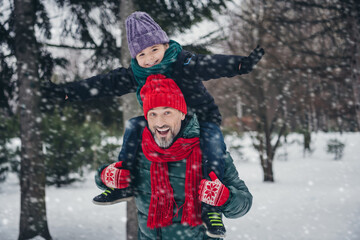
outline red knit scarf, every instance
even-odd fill
[[[179,138],[167,149],[160,148],[156,143],[149,129],[146,127],[143,132],[142,141],[142,149],[145,156],[151,163],[150,171],[151,179],[151,199],[148,214],[147,226],[152,229],[160,227],[164,227],[172,224],[173,212],[173,205],[175,202],[173,194],[173,190],[170,183],[168,172],[168,166],[167,162],[174,162],[186,159],[185,192],[185,202],[183,206],[183,211],[181,223],[186,223],[193,227],[201,224],[201,203],[198,199],[198,192],[197,190],[202,177],[201,162],[202,157],[201,154],[199,138],[193,138],[189,139]]]

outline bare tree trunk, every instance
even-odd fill
[[[130,53],[128,49],[127,39],[126,35],[125,22],[126,18],[134,11],[134,4],[132,0],[124,0],[120,2],[121,34],[121,61],[123,66],[125,67],[129,66],[131,58]],[[124,124],[126,124],[126,121],[133,117],[140,115],[142,112],[137,101],[135,94],[127,94],[121,98],[122,102],[123,120]],[[129,202],[127,202],[127,221],[126,226],[127,236],[127,240],[137,239],[138,229],[137,210],[134,199]]]
[[[273,161],[269,159],[265,159],[264,162],[266,162],[266,163],[262,165],[264,174],[264,180],[262,181],[267,182],[274,182],[273,165]]]
[[[264,181],[267,182],[274,182],[273,167],[273,159],[274,153],[273,148],[271,144],[271,137],[272,131],[271,133],[269,126],[268,128],[266,121],[265,123],[264,131],[266,159],[264,159],[264,164],[262,164],[264,175]]]
[[[42,145],[40,137],[39,123],[42,119],[39,110],[39,89],[38,60],[39,52],[34,30],[35,26],[35,1],[29,0],[14,0],[15,8],[15,53],[17,61],[17,70],[19,86],[20,124],[21,140],[21,170],[20,175],[21,197],[20,230],[18,239],[29,239],[40,236],[46,239],[51,239],[48,227],[46,214],[45,191],[45,172],[44,159],[42,155]]]
[[[307,84],[306,95],[308,99],[309,103],[308,104],[305,108],[308,113],[307,114],[307,130],[310,132],[314,131],[313,130],[317,131],[318,130],[318,126],[316,113],[315,104],[315,97],[313,85],[313,79],[310,79],[310,77],[307,77]]]
[[[265,136],[265,131],[260,127],[259,126],[257,130],[257,134],[258,146],[254,145],[255,149],[258,151],[260,159],[261,167],[262,167],[264,176],[263,181],[266,182],[274,182],[274,179],[272,159],[268,157],[269,150],[266,137]],[[263,121],[262,123],[259,124],[263,124]]]

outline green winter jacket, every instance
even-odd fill
[[[171,226],[155,229],[151,229],[147,227],[147,219],[151,196],[151,189],[150,170],[151,162],[147,160],[141,150],[137,153],[137,165],[135,168],[135,180],[134,184],[135,192],[135,200],[138,211],[139,230],[138,235],[138,240],[154,240],[158,239],[165,240],[179,240],[184,239],[195,240],[212,239],[205,234],[205,230],[202,225],[195,227],[185,226],[181,224],[182,210],[175,216],[177,210],[175,205],[173,223]],[[229,188],[230,196],[226,203],[220,208],[226,218],[237,218],[246,214],[252,206],[252,196],[245,184],[239,177],[230,155],[228,154],[225,165],[225,170],[223,184]],[[186,160],[182,161],[168,163],[170,182],[173,189],[175,199],[177,206],[181,206],[184,202],[185,196],[185,182]],[[198,137],[200,133],[199,123],[194,115],[183,128],[178,137],[189,138]]]

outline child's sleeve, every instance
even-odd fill
[[[230,155],[228,154],[226,162],[225,172],[224,175],[223,184],[229,189],[230,193],[229,199],[227,201],[222,207],[221,205],[221,210],[226,218],[238,218],[246,214],[250,209],[252,205],[252,200],[253,198],[247,187],[244,182],[240,179],[237,171],[235,165],[234,167],[233,161]]]
[[[87,79],[72,82],[61,85],[64,89],[69,101],[82,101],[91,99],[98,98],[113,96],[121,96],[128,93],[136,91],[136,86],[131,69],[121,68],[113,70],[106,74],[102,74],[91,77]]]
[[[189,75],[193,77],[197,80],[204,81],[225,77],[233,77],[240,74],[239,69],[239,65],[244,57],[245,56],[227,55],[218,55],[220,54],[213,55],[205,55],[197,54],[199,55],[192,54],[184,59],[184,73]]]

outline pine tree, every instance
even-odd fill
[[[38,71],[39,58],[38,60],[39,50],[35,34],[35,4],[31,1],[15,0],[15,53],[17,61],[17,74],[19,82],[20,127],[22,147],[21,148],[21,177],[20,181],[21,189],[21,206],[19,239],[29,239],[39,235],[45,239],[51,239],[47,223],[45,197],[45,171],[44,160],[42,154],[39,124],[41,117],[39,109],[39,85],[40,81]]]

